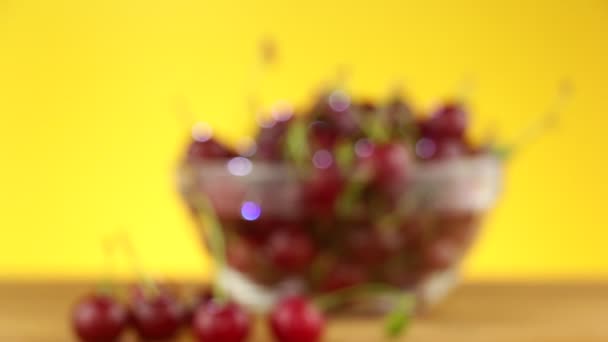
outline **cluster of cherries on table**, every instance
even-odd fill
[[[384,103],[352,100],[344,91],[325,92],[303,115],[274,111],[272,120],[263,123],[253,146],[242,154],[225,146],[208,135],[194,137],[187,150],[185,164],[197,167],[204,171],[205,163],[245,158],[252,162],[291,165],[301,170],[301,199],[297,204],[300,218],[288,218],[266,213],[262,205],[260,217],[242,217],[239,213],[225,214],[217,212],[226,237],[228,264],[259,284],[273,286],[294,277],[305,280],[307,290],[314,293],[328,292],[368,282],[386,283],[403,288],[410,288],[435,271],[447,268],[455,263],[470,243],[477,227],[477,213],[469,211],[436,211],[419,208],[387,223],[386,217],[394,216],[411,179],[415,164],[439,163],[447,160],[486,153],[486,149],[470,143],[466,135],[468,121],[466,109],[462,103],[455,101],[444,103],[424,118],[416,116],[408,103],[397,95]],[[353,186],[353,180],[361,183],[345,215],[338,213],[346,195]],[[283,190],[274,188],[267,190],[275,193]],[[303,150],[293,151],[294,146]]]
[[[83,298],[75,305],[72,315],[73,330],[82,342],[111,342],[118,341],[130,327],[136,332],[140,341],[164,341],[173,339],[184,329],[190,328],[195,341],[235,342],[246,341],[252,328],[253,318],[245,309],[231,300],[214,298],[211,291],[202,290],[188,306],[180,300],[177,294],[168,287],[156,287],[150,290],[143,287],[136,287],[132,292],[128,305],[123,304],[116,296],[102,293],[93,294]],[[321,312],[305,297],[293,295],[285,298],[278,302],[268,317],[271,332],[277,342],[314,342],[320,340],[325,324],[325,319]]]

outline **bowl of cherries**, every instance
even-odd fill
[[[287,109],[274,111],[271,119],[264,121],[253,143],[237,150],[223,145],[202,125],[195,130],[178,171],[180,193],[199,223],[203,240],[216,257],[221,259],[217,282],[234,300],[264,312],[288,295],[299,294],[315,297],[337,294],[343,299],[335,310],[365,313],[385,312],[395,305],[394,294],[401,291],[413,294],[418,308],[424,308],[440,299],[457,280],[459,262],[475,240],[482,215],[491,208],[500,191],[502,163],[491,147],[472,143],[467,137],[468,115],[465,104],[457,101],[443,103],[423,118],[414,115],[410,104],[397,95],[384,102],[360,101],[340,89],[321,93],[310,107],[296,113]],[[371,291],[370,288],[390,288],[396,291]]]

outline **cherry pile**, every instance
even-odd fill
[[[249,165],[287,165],[295,169],[299,189],[297,198],[292,205],[297,208],[297,215],[284,215],[266,210],[264,199],[253,204],[254,214],[240,210],[241,201],[249,206],[246,185],[222,181],[210,188],[203,184],[191,183],[184,193],[204,193],[211,198],[227,242],[227,263],[257,283],[272,286],[294,279],[305,284],[304,289],[312,294],[329,292],[364,283],[383,283],[411,290],[433,273],[453,266],[465,252],[476,233],[479,213],[472,210],[438,210],[421,202],[414,208],[404,209],[404,196],[412,185],[415,166],[437,164],[460,158],[470,158],[490,152],[488,148],[472,144],[466,134],[469,120],[466,106],[458,101],[446,102],[422,117],[414,115],[412,106],[399,96],[382,103],[352,100],[346,92],[336,90],[321,95],[309,109],[301,113],[273,113],[273,119],[263,123],[253,145],[244,153],[223,145],[210,135],[196,136],[187,149],[183,167],[205,172],[207,166],[225,163],[243,162]],[[261,190],[260,198],[281,197],[282,187],[270,187]],[[207,209],[198,207],[186,194],[186,199],[197,215]],[[227,202],[234,202],[234,210],[223,210]]]
[[[82,298],[75,306],[72,313],[72,326],[77,337],[83,342],[110,342],[119,341],[129,328],[135,331],[140,341],[168,341],[179,335],[184,330],[188,329],[196,341],[235,342],[246,341],[252,329],[252,315],[236,303],[227,299],[214,298],[210,291],[203,290],[189,306],[179,300],[175,292],[165,287],[160,287],[150,293],[150,289],[138,287],[130,295],[129,304],[124,304],[117,297],[99,292]],[[320,340],[325,326],[325,320],[322,314],[312,302],[301,296],[288,296],[278,302],[268,317],[270,331],[277,342],[315,342]]]

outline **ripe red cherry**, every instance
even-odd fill
[[[393,192],[402,193],[403,188],[410,176],[412,165],[409,150],[403,145],[396,143],[387,143],[389,144],[376,145],[370,155],[361,159],[359,167],[369,170],[372,174],[372,181],[386,191]]]
[[[269,258],[273,264],[282,270],[294,272],[299,271],[310,265],[316,253],[316,249],[313,241],[310,236],[298,229],[289,228],[287,229],[277,229],[269,238],[266,248],[267,253]]]
[[[312,215],[326,217],[333,215],[336,202],[344,186],[344,179],[335,165],[325,169],[314,168],[313,173],[303,186],[302,190],[303,192],[304,208]]]
[[[267,161],[280,161],[283,157],[283,139],[292,120],[287,121],[283,121],[275,122],[271,127],[261,128],[256,138],[257,150],[254,156],[254,158]]]
[[[368,278],[364,270],[359,266],[353,264],[341,263],[335,266],[327,275],[321,284],[321,290],[325,292],[329,292],[358,285],[365,282]]]
[[[134,326],[140,338],[152,340],[168,339],[176,335],[184,319],[185,311],[183,307],[175,296],[167,290],[161,289],[160,293],[152,293],[148,294],[141,290],[135,292],[132,298],[131,309],[131,315]]]
[[[431,137],[440,138],[452,138],[459,139],[463,138],[468,124],[468,117],[465,109],[461,104],[455,103],[446,103],[435,111],[431,116],[424,127],[424,129]]]
[[[330,123],[336,130],[339,136],[347,137],[357,135],[360,131],[358,120],[352,110],[352,107],[348,95],[341,91],[335,91],[329,94],[323,94],[313,108],[312,111],[313,116]]]
[[[205,305],[210,302],[213,298],[213,293],[211,287],[202,287],[196,292],[194,297],[192,301],[185,312],[183,322],[189,325],[191,324],[194,317],[194,314],[200,306]]]
[[[74,308],[72,314],[72,322],[73,328],[80,340],[84,342],[110,342],[117,341],[127,325],[128,319],[128,312],[124,306],[111,297],[106,295],[96,294],[84,298],[79,301]]]
[[[309,137],[315,147],[326,149],[330,149],[334,147],[337,141],[338,137],[338,133],[337,129],[333,123],[323,120],[317,120],[312,122],[309,126]]]
[[[204,305],[200,306],[195,314],[193,322],[193,333],[197,341],[206,342],[210,341],[217,342],[240,342],[245,340],[249,334],[250,328],[250,318],[247,312],[236,304],[231,302],[227,303],[221,303],[216,301],[212,301]]]
[[[200,141],[194,140],[188,148],[187,155],[187,161],[194,162],[203,160],[208,159],[213,159],[228,158],[234,155],[228,149],[221,145],[213,139],[209,139],[204,141]]]
[[[273,334],[277,342],[316,342],[320,340],[325,326],[325,321],[321,312],[311,303],[305,298],[298,296],[286,297],[278,303],[270,315],[270,326]]]
[[[386,258],[389,251],[389,249],[384,242],[381,235],[372,228],[364,228],[362,229],[355,229],[351,232],[349,232],[346,238],[346,245],[352,256],[359,262],[366,264],[371,264],[381,262]]]

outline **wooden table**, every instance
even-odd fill
[[[450,297],[427,316],[417,319],[409,333],[403,340],[419,342],[434,341],[460,342],[567,342],[608,341],[608,285],[595,284],[547,285],[524,285],[471,284],[462,286],[453,292]],[[68,314],[70,306],[76,298],[87,290],[89,286],[70,284],[8,284],[0,284],[0,342],[59,342],[74,341],[68,328]],[[368,342],[384,340],[377,321],[361,319],[341,318],[332,321],[326,337],[325,342],[348,342],[357,341]],[[270,341],[266,335],[265,328],[262,324],[256,327],[252,342]],[[184,335],[178,341],[190,341],[188,336]],[[131,335],[124,341],[136,341]]]

